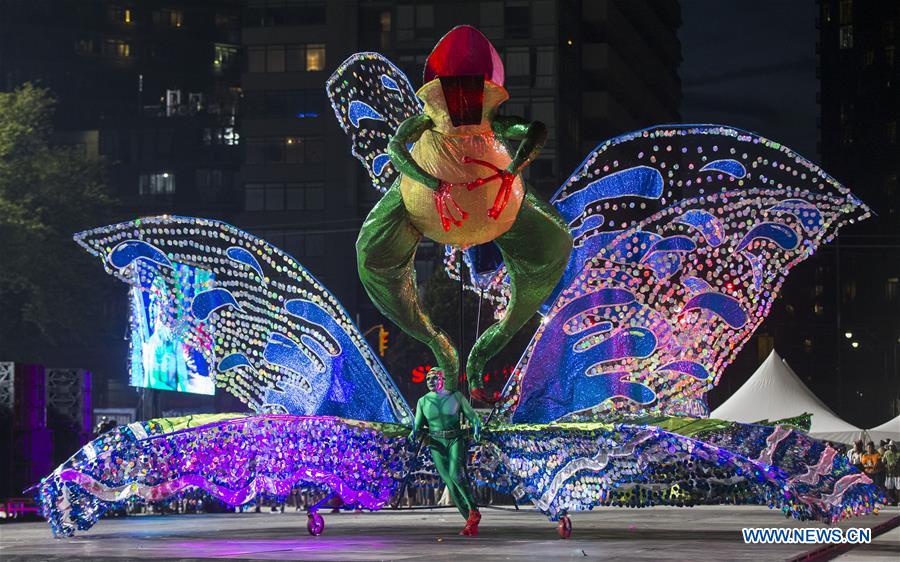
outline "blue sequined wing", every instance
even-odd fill
[[[866,218],[870,211],[843,186],[789,148],[754,134],[724,126],[684,126],[660,126],[607,141],[592,153],[552,200],[572,230],[576,250],[539,328],[503,391],[501,410],[517,422],[544,422],[602,415],[617,410],[705,415],[703,395],[717,384],[722,372],[765,318],[789,270],[833,237],[841,225]]]
[[[261,239],[220,221],[160,215],[77,233],[75,240],[92,254],[101,259],[106,270],[132,286],[132,333],[153,334],[154,346],[132,340],[132,370],[187,371],[195,378],[205,376],[258,411],[272,411],[300,415],[327,415],[360,420],[412,424],[412,412],[380,361],[336,298],[295,259]]]
[[[399,125],[408,118],[423,112],[423,107],[406,75],[379,53],[364,52],[355,54],[344,61],[327,81],[326,91],[341,127],[351,138],[353,146],[352,153],[362,162],[370,176],[375,187],[382,192],[390,188],[398,176],[387,152],[388,143]]]

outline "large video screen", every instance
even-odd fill
[[[130,386],[210,395],[214,394],[214,354],[213,349],[214,335],[211,324],[195,319],[191,313],[191,302],[196,294],[212,287],[214,274],[206,270],[176,263],[169,269],[145,260],[135,261],[137,279],[131,290],[131,343]]]

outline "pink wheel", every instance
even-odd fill
[[[558,523],[557,528],[560,538],[565,539],[570,538],[572,531],[572,524],[570,519],[568,515],[563,515],[560,519]]]
[[[316,536],[321,535],[324,530],[325,525],[324,520],[322,516],[316,512],[312,512],[308,514],[307,528],[310,535]]]

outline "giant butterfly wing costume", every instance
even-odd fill
[[[846,189],[813,164],[773,141],[728,126],[654,126],[606,142],[593,151],[550,201],[568,226],[575,244],[566,271],[543,308],[544,319],[504,389],[495,416],[475,449],[472,471],[478,481],[527,500],[552,519],[600,505],[631,506],[755,503],[774,507],[793,517],[831,522],[873,510],[882,498],[870,480],[827,444],[790,425],[739,424],[706,419],[703,397],[766,315],[788,270],[833,237],[841,225],[865,218],[869,210]],[[122,426],[90,442],[39,484],[40,502],[55,534],[66,535],[89,528],[108,510],[129,501],[160,501],[197,488],[231,505],[243,504],[260,495],[284,497],[297,487],[320,487],[339,495],[346,505],[378,510],[392,500],[415,459],[415,447],[404,438],[411,424],[411,410],[344,309],[296,260],[260,239],[215,220],[160,215],[76,234],[76,240],[134,292],[161,291],[169,295],[167,318],[194,366],[193,376],[208,378],[246,403],[253,414],[153,420]],[[328,82],[328,94],[361,162],[382,191],[397,178],[386,149],[392,129],[421,108],[405,75],[376,53],[361,53],[345,61]],[[506,276],[503,263],[470,278],[504,304]]]

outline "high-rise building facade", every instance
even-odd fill
[[[240,1],[230,0],[214,2],[105,0],[87,2],[72,0],[4,0],[0,5],[0,90],[9,91],[28,81],[49,89],[57,100],[53,142],[83,149],[89,157],[103,156],[108,164],[108,186],[120,205],[120,216],[129,218],[168,213],[232,219],[236,205],[241,156],[237,124],[240,95]],[[84,320],[83,329],[91,331],[90,346],[59,345],[42,351],[41,359],[49,364],[88,368],[96,373],[96,403],[133,405],[137,395],[126,388],[127,343],[122,337],[128,318],[127,289],[112,290],[106,309]]]
[[[111,164],[111,183],[128,216],[169,212],[219,218],[257,234],[293,255],[331,290],[365,329],[382,321],[358,282],[354,244],[362,221],[380,196],[350,151],[350,144],[326,99],[324,85],[331,72],[351,53],[366,50],[380,51],[406,71],[415,87],[421,86],[424,61],[439,38],[459,23],[475,25],[491,39],[503,58],[510,97],[501,112],[546,122],[550,133],[546,148],[525,174],[539,195],[548,199],[589,152],[604,139],[652,124],[679,121],[680,6],[676,0],[634,2],[627,0],[228,0],[213,2],[9,0],[0,21],[0,85],[5,91],[29,79],[49,87],[60,98],[57,127],[59,139],[107,157]],[[417,268],[421,282],[438,266],[444,249],[425,240],[418,252]],[[96,405],[127,405],[105,399],[103,384],[98,384]],[[91,354],[91,361],[112,355],[111,348]],[[125,362],[123,357],[106,358],[121,370]],[[84,363],[89,368],[102,380],[104,368]]]
[[[383,53],[406,72],[415,88],[421,86],[425,59],[441,36],[458,24],[471,24],[483,31],[502,55],[510,98],[500,112],[543,121],[549,128],[549,142],[525,174],[533,187],[545,198],[553,194],[589,151],[606,138],[655,123],[679,121],[680,83],[677,72],[681,57],[677,31],[680,25],[680,9],[676,0],[655,2],[546,0],[457,0],[417,1],[355,0],[346,2],[249,0],[244,12],[242,36],[244,51],[242,138],[245,156],[241,170],[245,207],[237,222],[288,250],[325,283],[351,311],[361,316],[363,327],[380,321],[356,279],[354,244],[360,224],[379,196],[350,152],[350,143],[338,125],[324,95],[324,81],[340,62],[354,52],[369,50]],[[428,275],[443,251],[424,240],[417,256],[420,279]]]
[[[833,243],[825,246],[787,281],[783,292],[764,327],[797,372],[814,391],[847,420],[862,427],[873,427],[900,413],[900,367],[897,362],[900,351],[900,193],[898,187],[900,160],[897,127],[900,103],[898,62],[895,55],[900,35],[900,3],[856,0],[818,0],[817,72],[820,82],[819,152],[822,167],[872,208],[873,216],[860,224],[847,226]]]
[[[0,86],[7,91],[29,80],[49,88],[58,100],[55,121],[58,142],[82,146],[89,155],[104,155],[110,164],[110,183],[123,208],[132,213],[170,212],[225,215],[232,210],[240,156],[236,125],[240,96],[239,81],[240,3],[234,0],[212,3],[145,1],[106,1],[92,2],[33,0],[3,2],[0,24]]]

